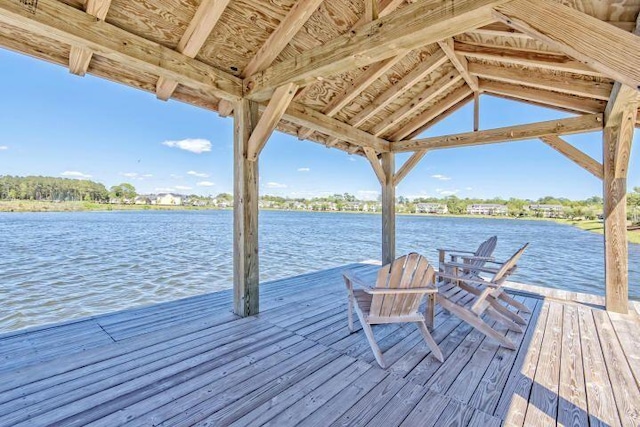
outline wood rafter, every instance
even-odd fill
[[[547,90],[565,93],[573,95],[604,100],[608,100],[613,86],[611,83],[601,82],[595,82],[573,78],[569,76],[551,75],[536,75],[528,71],[515,68],[508,68],[492,65],[473,63],[469,65],[469,71],[474,75],[483,78]]]
[[[496,22],[486,26],[469,31],[468,33],[492,37],[506,37],[527,40],[532,40],[536,39],[529,35],[518,31],[501,22]],[[609,24],[626,31],[633,31],[635,24],[631,22],[605,21]]]
[[[393,127],[400,123],[405,119],[421,109],[436,98],[447,91],[463,79],[457,70],[453,70],[440,78],[430,86],[420,93],[407,103],[377,124],[371,129],[371,133],[375,135],[381,135]]]
[[[324,0],[298,0],[293,6],[286,16],[267,40],[254,56],[243,71],[243,76],[247,76],[263,70],[272,64],[273,62],[305,24]]]
[[[381,163],[379,159],[375,150],[366,146],[363,150],[367,159],[368,159],[381,185],[384,185],[386,181],[386,176]]]
[[[72,44],[69,59],[69,69],[71,73],[81,76],[85,75],[89,66],[93,55],[93,51],[85,47]],[[84,7],[86,13],[100,20],[105,20],[107,14],[111,4],[111,0],[86,0]]]
[[[366,107],[349,121],[350,124],[357,127],[361,126],[368,120],[407,91],[416,84],[441,66],[447,61],[447,57],[443,53],[438,51],[426,60],[419,64],[399,81],[388,88],[388,89],[378,96]]]
[[[492,22],[492,7],[499,5],[507,0],[452,0],[445,2],[422,1],[410,5],[337,38],[319,47],[309,50],[248,77],[245,81],[248,97],[258,100],[267,100],[275,88],[290,81],[304,87],[318,77],[325,77],[368,65],[396,55],[403,49],[411,50]]]
[[[443,99],[439,101],[423,112],[412,119],[400,129],[394,132],[388,139],[391,141],[397,141],[401,140],[434,119],[438,116],[469,97],[474,92],[467,86],[463,86],[453,91]],[[412,152],[416,150],[408,150]]]
[[[473,93],[469,94],[469,95],[447,109],[441,112],[439,115],[424,123],[408,135],[405,138],[409,139],[415,138],[425,131],[439,123],[469,103],[473,98]]]
[[[197,55],[216,25],[230,1],[231,0],[203,0],[177,46],[176,50],[186,56],[193,58]],[[179,83],[175,80],[164,76],[160,76],[156,86],[156,94],[159,99],[167,101],[171,96]]]
[[[130,33],[103,21],[98,21],[92,16],[56,0],[39,0],[37,14],[32,14],[19,3],[12,0],[0,0],[0,21],[66,44],[85,47],[102,56],[122,63],[140,72],[161,75],[177,80],[186,85],[195,89],[210,93],[215,96],[235,101],[242,97],[242,81],[236,77],[156,43]]]
[[[568,158],[581,167],[600,179],[603,179],[603,166],[602,164],[556,135],[548,135],[539,138],[545,143]]]
[[[294,83],[290,83],[277,89],[260,118],[252,132],[248,142],[247,157],[248,160],[255,161],[258,159],[260,153],[281,119],[296,93],[297,87]]]
[[[394,175],[394,184],[395,186],[399,185],[404,178],[413,170],[426,154],[427,154],[428,150],[421,150],[417,151],[408,159],[405,162],[400,168]]]
[[[445,40],[439,41],[438,44],[444,53],[458,71],[462,77],[472,90],[475,92],[479,91],[478,78],[469,73],[468,64],[465,57],[457,55],[454,49],[454,42],[452,37]]]
[[[497,6],[493,16],[500,21],[547,44],[552,47],[584,63],[610,77],[637,90],[640,86],[640,38],[616,27],[608,24],[570,7],[548,0],[514,0],[509,3]]]
[[[413,151],[423,149],[429,150],[480,145],[534,139],[550,135],[564,135],[597,131],[603,129],[603,114],[593,114],[580,117],[514,126],[482,131],[403,141],[392,143],[392,152],[398,152]]]
[[[495,95],[500,95],[524,101],[529,101],[549,107],[556,108],[566,111],[588,113],[599,113],[603,112],[606,106],[606,102],[601,100],[592,99],[573,96],[557,92],[528,87],[524,87],[507,83],[487,80],[480,80],[480,86],[483,92]]]
[[[329,102],[323,110],[326,115],[332,117],[354,100],[374,82],[388,71],[395,65],[404,59],[409,50],[402,50],[396,55],[372,65],[358,77],[350,83],[346,85],[344,89]],[[372,5],[378,0],[366,0],[366,5],[370,5],[371,13],[366,10],[363,16],[352,28],[352,30],[372,21],[374,17],[373,11],[376,11],[375,19],[390,13],[402,4],[405,0],[386,0],[376,8]],[[302,129],[298,134],[299,139],[306,139],[310,137],[314,130]],[[329,145],[335,144],[336,140],[332,139]]]
[[[497,61],[503,63],[550,70],[580,74],[598,77],[603,77],[602,73],[593,70],[589,67],[564,55],[560,55],[542,51],[525,51],[492,46],[480,45],[456,41],[454,44],[455,51],[469,58],[484,60]]]
[[[390,151],[390,146],[389,142],[335,119],[325,115],[307,106],[298,103],[292,102],[287,109],[283,117],[286,120],[296,124],[349,143],[358,147],[370,147],[381,153]]]

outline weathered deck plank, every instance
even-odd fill
[[[261,315],[242,319],[230,313],[232,294],[226,291],[0,336],[0,360],[11,360],[0,368],[0,426],[39,425],[43,424],[112,426],[122,424],[182,426],[191,425],[385,425],[515,425],[558,422],[564,425],[638,425],[640,410],[640,346],[634,336],[640,322],[635,313],[627,316],[610,315],[600,309],[598,297],[554,290],[538,296],[537,289],[520,285],[515,296],[532,310],[522,334],[494,326],[516,343],[517,351],[506,350],[438,306],[433,334],[446,358],[444,364],[436,360],[413,325],[380,325],[373,328],[390,365],[386,371],[378,368],[358,323],[354,333],[347,331],[346,296],[341,274],[345,266],[267,283],[261,291]],[[471,297],[451,285],[441,289],[453,300],[466,305]],[[346,266],[370,272],[377,267],[362,264]]]

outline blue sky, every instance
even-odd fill
[[[232,191],[232,120],[218,117],[216,113],[173,101],[157,101],[154,95],[90,76],[80,77],[70,74],[67,69],[0,49],[2,103],[0,107],[0,174],[86,177],[109,186],[130,181],[140,193],[172,191],[188,194],[215,194]],[[538,140],[431,152],[398,187],[397,195],[411,197],[456,195],[460,197],[504,197],[537,198],[548,195],[578,199],[602,194],[601,182]],[[379,193],[379,183],[366,159],[275,132],[260,158],[260,194],[306,197],[348,192],[363,198],[375,199]],[[564,113],[482,95],[481,100],[481,129],[569,117]],[[472,106],[468,105],[424,134],[428,136],[472,131]],[[598,160],[602,158],[600,132],[565,138]],[[629,175],[629,188],[640,185],[638,138],[636,134]],[[397,155],[398,168],[409,154]]]

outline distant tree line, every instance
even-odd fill
[[[0,176],[0,200],[25,200],[48,201],[83,201],[106,202],[109,198],[109,192],[103,184],[98,183],[88,180],[83,180],[51,177],[35,176],[20,177],[19,176]]]

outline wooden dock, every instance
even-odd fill
[[[385,325],[373,327],[390,367],[384,371],[377,366],[361,329],[350,335],[347,329],[346,293],[340,272],[349,267],[364,270],[376,268],[364,262],[267,283],[261,286],[261,315],[242,319],[232,314],[232,290],[0,336],[0,427],[56,425],[74,426],[159,425],[165,426],[264,425],[491,426],[514,425],[640,426],[640,348],[638,311],[625,316],[603,311],[602,298],[513,284],[513,294],[533,310],[524,334],[504,331],[518,346],[518,351],[506,350],[438,308],[434,336],[445,356],[444,364],[433,358],[414,325]],[[448,291],[455,300],[454,289]]]

